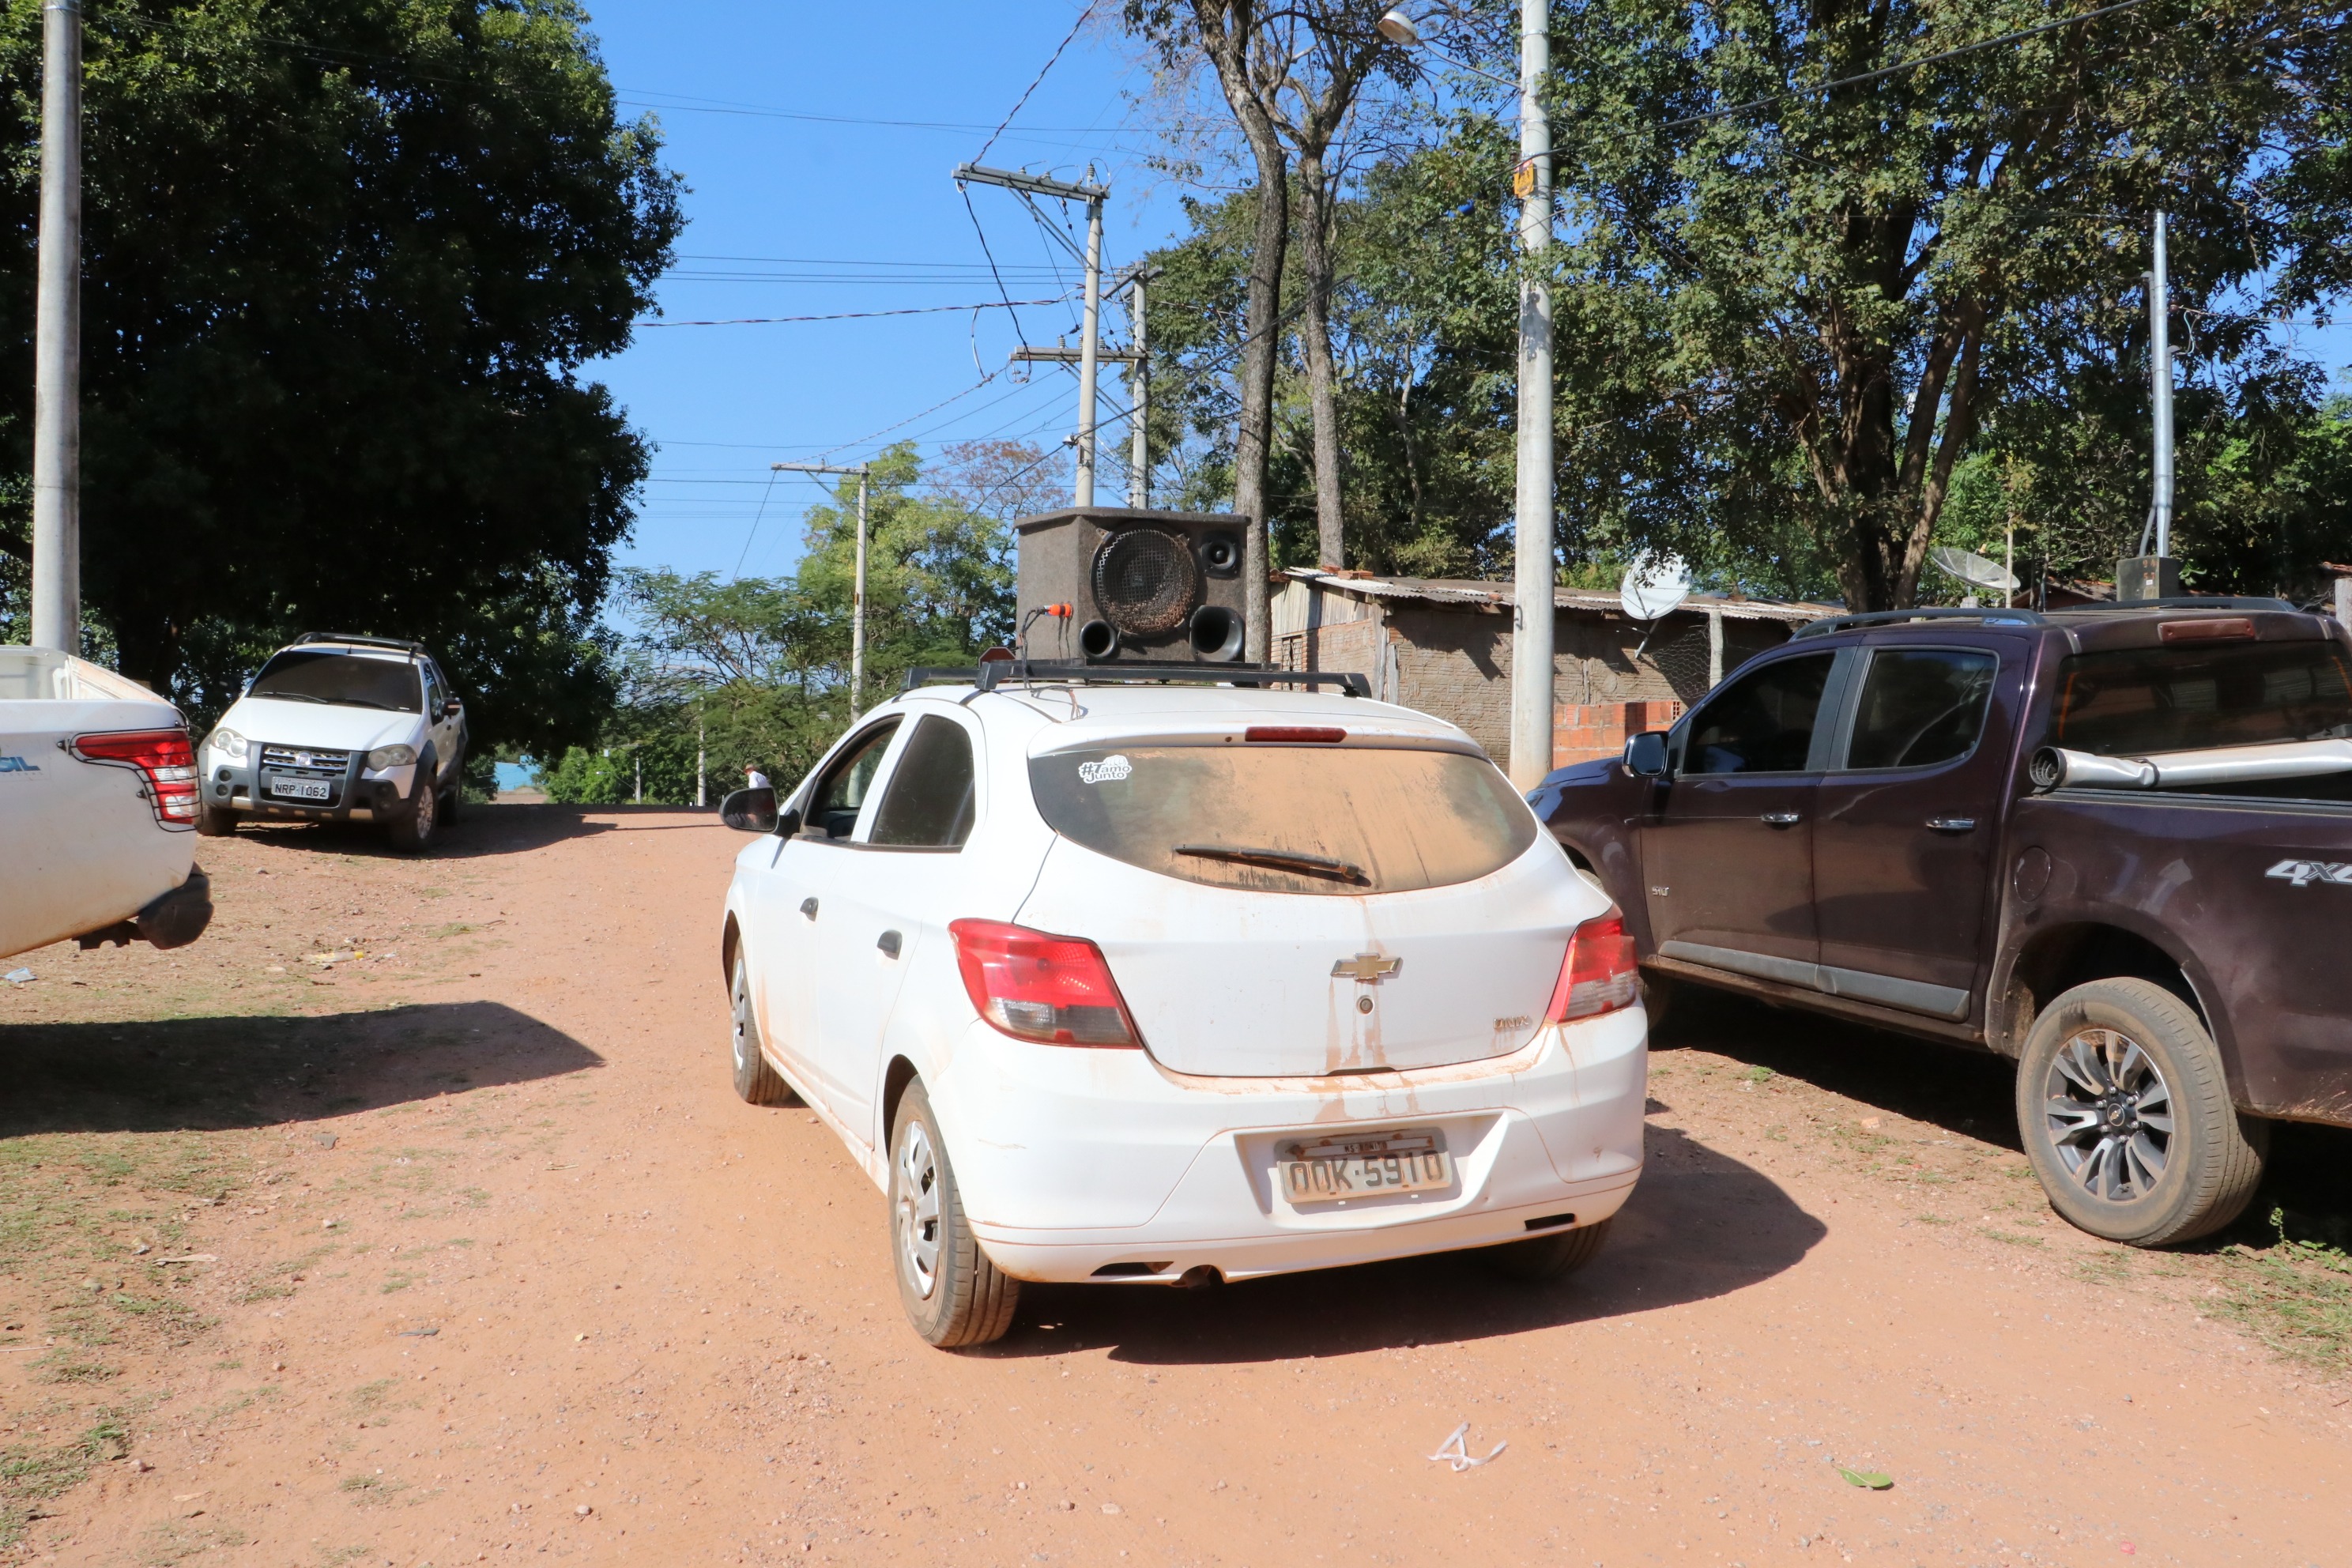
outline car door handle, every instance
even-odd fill
[[[1969,816],[1945,816],[1927,818],[1926,824],[1931,830],[1957,833],[1971,831],[1977,825],[1976,818]]]
[[[1801,820],[1801,814],[1794,811],[1764,813],[1759,819],[1764,823],[1776,827],[1782,827],[1795,825]]]
[[[799,911],[806,918],[812,921],[816,920],[819,910],[819,901],[814,896],[804,898],[799,906]]]
[[[902,945],[902,935],[898,930],[884,931],[877,941],[877,947],[885,955],[895,960],[900,955]]]

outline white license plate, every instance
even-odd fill
[[[1281,1150],[1276,1173],[1286,1198],[1294,1205],[1452,1186],[1454,1171],[1442,1134],[1432,1131],[1367,1135],[1289,1145]]]
[[[331,798],[331,786],[327,782],[298,779],[275,778],[270,781],[270,795],[278,797],[322,802]]]

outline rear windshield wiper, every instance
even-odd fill
[[[1369,879],[1359,866],[1339,859],[1279,849],[1205,845],[1180,845],[1172,847],[1172,854],[1290,871],[1359,885],[1369,885]]]

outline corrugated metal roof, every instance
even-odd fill
[[[1285,573],[1292,581],[1318,586],[1326,591],[1385,599],[1504,609],[1515,605],[1515,585],[1509,583],[1466,580],[1337,576],[1311,568],[1286,568]],[[1719,612],[1725,618],[1769,620],[1798,624],[1843,612],[1840,606],[1803,602],[1726,597],[1694,594],[1681,608],[1695,613]],[[1554,607],[1623,616],[1620,597],[1615,592],[1558,587],[1554,591]]]

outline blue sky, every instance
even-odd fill
[[[610,0],[593,8],[593,25],[626,110],[657,113],[668,142],[667,160],[691,186],[677,267],[660,289],[665,317],[677,321],[955,305],[1000,298],[951,170],[974,156],[1071,30],[1083,7],[1055,0],[1014,5],[762,5],[719,0]],[[769,479],[773,460],[854,462],[892,440],[914,437],[928,454],[947,442],[992,435],[1061,439],[1076,418],[1075,376],[1045,366],[1024,386],[1007,375],[887,435],[1003,366],[1017,338],[1006,310],[896,317],[792,324],[647,328],[625,354],[593,368],[659,447],[625,561],[687,571],[777,574],[797,559],[803,511],[822,496],[805,478]],[[1166,239],[1181,222],[1175,192],[1142,165],[1151,140],[1127,128],[1142,76],[1118,37],[1093,26],[1073,42],[983,162],[1074,177],[1091,164],[1114,191],[1107,214],[1106,265],[1115,270]],[[1045,242],[1028,211],[1009,192],[973,185],[970,198],[1013,300],[1047,298],[1075,287],[1078,268]],[[1030,341],[1078,340],[1074,303],[1017,312]],[[1115,376],[1106,374],[1105,414],[1126,404]],[[1118,311],[1106,310],[1107,336],[1125,330]]]

